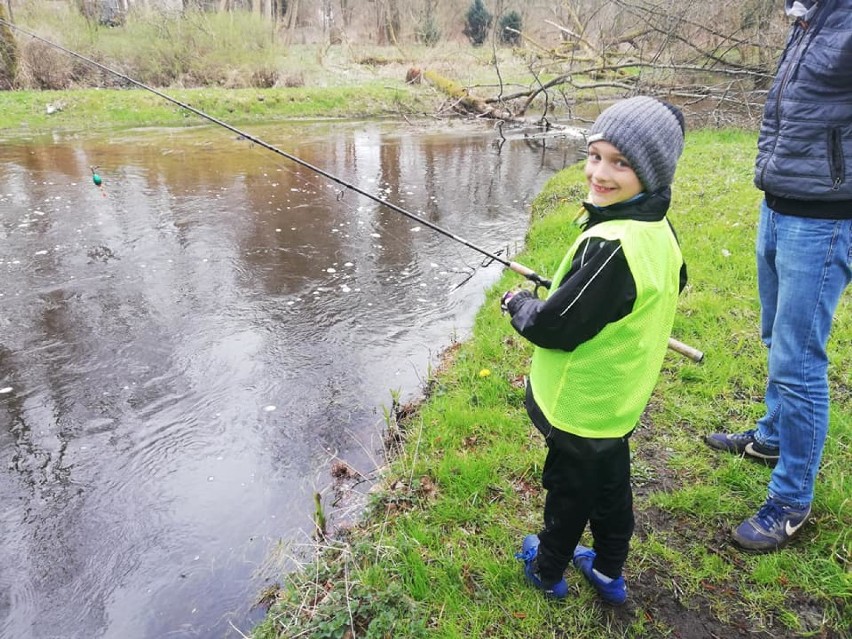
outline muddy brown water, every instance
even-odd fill
[[[133,130],[98,137],[66,134],[0,143],[0,636],[12,638],[84,638],[233,637],[248,631],[264,612],[252,606],[259,592],[310,552],[314,492],[328,496],[331,464],[340,459],[368,476],[381,464],[382,407],[390,404],[392,390],[413,398],[441,349],[466,335],[486,289],[502,272],[469,249],[214,126],[173,130]],[[527,227],[529,203],[549,176],[577,158],[576,140],[535,142],[518,135],[502,143],[488,127],[415,127],[376,123],[304,123],[250,128],[252,134],[492,251],[519,247]],[[357,518],[357,498],[350,507],[328,507],[332,526]],[[101,189],[92,184],[92,165],[103,180]]]

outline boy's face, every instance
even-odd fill
[[[602,207],[618,203],[629,199],[641,193],[643,189],[638,177],[624,156],[610,143],[603,140],[599,140],[589,145],[587,161],[585,165],[585,173],[589,186],[589,199],[592,204]]]

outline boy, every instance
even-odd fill
[[[586,226],[557,268],[547,300],[539,300],[530,291],[507,292],[501,300],[517,332],[535,345],[526,397],[526,409],[535,427],[544,435],[548,449],[542,480],[546,493],[543,531],[525,537],[520,554],[528,580],[548,595],[562,599],[569,590],[562,574],[572,561],[607,604],[621,605],[628,595],[622,572],[634,526],[628,440],[653,390],[664,358],[679,293],[686,283],[686,271],[676,237],[666,217],[676,165],[684,144],[684,118],[676,107],[649,97],[633,97],[607,108],[590,129],[585,174],[589,188]],[[594,550],[577,545],[588,522],[594,541]]]

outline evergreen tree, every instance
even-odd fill
[[[482,45],[486,38],[492,22],[493,16],[486,8],[481,0],[473,0],[466,15],[466,24],[463,32],[469,39],[474,46],[478,46]]]
[[[439,28],[435,20],[432,16],[428,16],[421,24],[417,30],[416,35],[418,41],[429,46],[434,46],[440,41],[441,33]]]
[[[499,34],[501,42],[506,44],[517,45],[520,40],[520,32],[522,29],[522,17],[517,11],[513,10],[502,16],[499,22]],[[508,28],[513,30],[506,30]]]

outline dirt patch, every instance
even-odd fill
[[[682,576],[658,566],[643,569],[641,573],[629,578],[630,597],[626,606],[609,612],[613,623],[626,629],[642,614],[651,627],[662,629],[657,633],[649,632],[642,637],[673,637],[679,639],[726,639],[737,638],[764,639],[808,636],[829,639],[849,639],[851,635],[824,626],[824,602],[817,601],[802,589],[790,588],[784,606],[795,613],[802,627],[802,633],[788,629],[778,620],[766,615],[758,622],[754,613],[735,586],[706,580],[700,584],[702,594],[684,596],[678,584]],[[654,507],[643,507],[639,504],[636,513],[636,539],[646,539],[650,533],[665,538],[672,549],[686,551],[687,546],[702,542],[708,550],[743,571],[749,570],[741,551],[732,544],[726,531],[720,525],[706,531],[697,529],[694,522]]]
[[[627,577],[630,594],[627,605],[619,609],[610,609],[605,613],[614,626],[626,631],[641,615],[648,627],[643,638],[672,637],[678,639],[764,639],[808,636],[829,639],[850,639],[852,634],[825,627],[824,610],[826,602],[817,601],[802,589],[789,588],[784,606],[795,613],[802,627],[802,633],[787,628],[769,613],[762,615],[755,613],[735,586],[708,580],[700,584],[701,593],[687,595],[678,584],[684,577],[660,565],[642,568],[641,573]],[[672,491],[687,481],[680,470],[670,468],[672,453],[650,428],[651,414],[647,412],[635,434],[634,484],[636,527],[635,536],[636,540],[647,540],[651,534],[658,540],[664,539],[670,548],[688,555],[690,547],[700,544],[740,571],[750,571],[742,551],[734,545],[723,523],[702,527],[696,519],[680,516],[649,504],[648,497],[655,493]]]
[[[645,571],[639,578],[630,581],[630,598],[624,607],[612,609],[607,613],[614,625],[626,628],[633,624],[638,615],[642,615],[647,625],[657,629],[644,633],[643,637],[670,637],[678,639],[731,639],[736,638],[765,639],[786,636],[778,633],[756,631],[745,618],[723,622],[717,619],[711,608],[711,599],[702,597],[693,597],[687,602],[679,599],[671,591],[671,576],[652,570]]]

